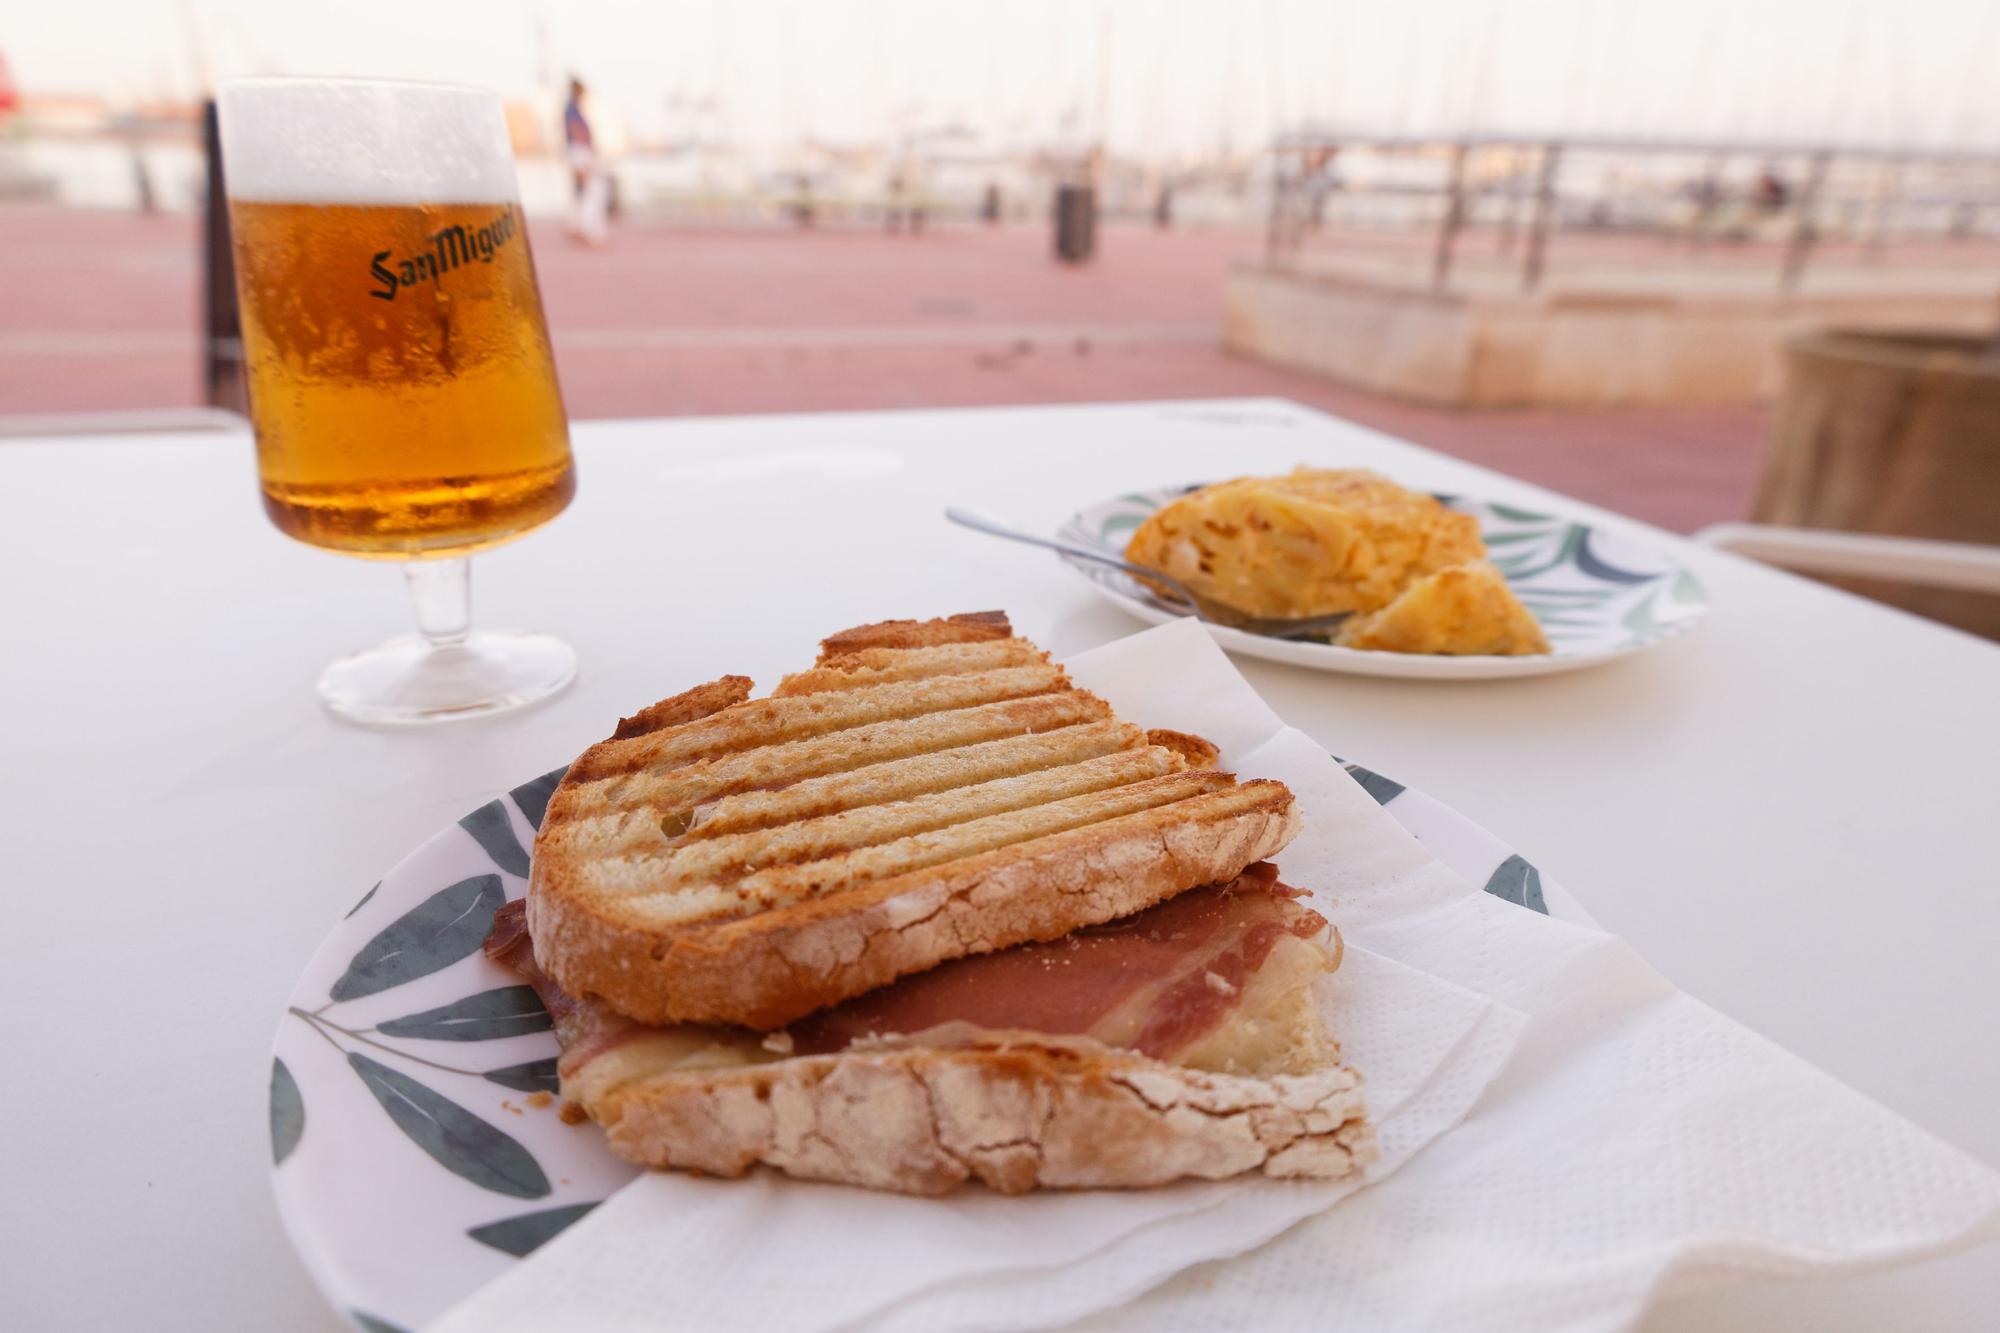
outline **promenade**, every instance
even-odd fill
[[[640,223],[617,228],[606,251],[576,248],[552,225],[530,225],[568,408],[576,418],[1265,395],[1281,395],[1681,531],[1745,515],[1756,474],[1765,413],[1751,408],[1454,412],[1417,407],[1230,356],[1217,347],[1223,275],[1231,258],[1258,253],[1261,237],[1251,232],[1107,227],[1095,263],[1072,270],[1050,261],[1045,228],[941,226],[914,237],[859,230],[687,229]],[[200,242],[197,219],[3,205],[0,217],[0,414],[199,404]]]

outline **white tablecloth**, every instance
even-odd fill
[[[771,683],[824,631],[873,618],[1001,607],[1046,647],[1068,654],[1134,628],[1051,558],[947,527],[936,511],[965,502],[1051,530],[1074,506],[1133,487],[1308,463],[1373,465],[1409,483],[1539,505],[1557,502],[1545,492],[1281,402],[1252,401],[577,424],[580,498],[551,528],[478,560],[479,619],[564,634],[584,661],[579,685],[539,711],[418,735],[340,727],[320,712],[310,684],[327,659],[407,626],[395,571],[332,558],[282,539],[261,518],[247,438],[209,435],[0,443],[0,796],[10,852],[0,990],[13,1021],[14,1093],[0,1101],[10,1171],[0,1215],[9,1326],[339,1329],[285,1246],[268,1193],[267,1045],[295,974],[330,923],[402,852],[501,788],[560,763],[641,702],[732,669]],[[1993,853],[1991,756],[2000,748],[2000,650],[1741,561],[1681,545],[1716,604],[1697,632],[1626,662],[1576,675],[1463,685],[1337,677],[1245,660],[1245,674],[1286,718],[1338,751],[1440,799],[1496,831],[1556,879],[1588,889],[1587,907],[1684,987],[1988,1162],[2000,1161],[2000,1054],[1987,1032],[2000,1005],[2000,858]],[[1890,1274],[1677,1299],[1652,1315],[1648,1329],[1983,1329],[2000,1303],[2000,1265],[1989,1250]]]

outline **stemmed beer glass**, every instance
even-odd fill
[[[341,717],[378,724],[424,723],[515,708],[560,691],[575,675],[575,654],[549,635],[470,630],[469,553],[518,537],[562,512],[575,491],[571,451],[502,109],[492,92],[444,85],[351,80],[263,79],[225,83],[219,105],[225,183],[263,506],[278,529],[308,544],[352,556],[402,562],[420,630],[333,663],[318,681],[322,700]]]

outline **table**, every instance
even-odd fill
[[[1023,632],[1064,655],[1140,628],[1047,556],[947,526],[938,510],[959,501],[1050,531],[1076,505],[1133,487],[1308,463],[1372,465],[1414,485],[1573,508],[1604,524],[1638,525],[1285,402],[1244,400],[1083,407],[577,423],[580,496],[550,528],[477,560],[479,621],[552,630],[580,651],[580,683],[540,710],[413,735],[343,727],[320,711],[310,686],[326,660],[407,625],[398,577],[285,541],[260,516],[247,437],[191,434],[0,443],[0,550],[6,630],[0,666],[0,791],[9,843],[4,980],[15,1083],[0,1107],[8,1176],[0,1209],[0,1321],[14,1328],[339,1329],[280,1234],[267,1180],[268,1046],[293,979],[329,925],[402,853],[497,790],[561,763],[641,703],[732,669],[772,684],[824,631],[873,619],[1005,607]],[[1283,715],[1334,749],[1437,797],[1504,836],[1684,987],[1989,1162],[2000,1161],[2000,971],[2000,877],[1991,764],[2000,746],[2000,649],[1735,558],[1673,542],[1713,594],[1709,622],[1653,652],[1585,673],[1466,685],[1333,676],[1243,659],[1238,665]],[[1888,1274],[1741,1289],[1669,1302],[1649,1330],[1985,1328],[2000,1302],[2000,1266],[1992,1248]]]

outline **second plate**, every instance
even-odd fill
[[[1476,517],[1491,559],[1515,593],[1541,623],[1553,652],[1534,656],[1434,656],[1358,650],[1323,643],[1281,640],[1211,625],[1210,631],[1224,650],[1316,669],[1365,675],[1458,680],[1538,675],[1598,665],[1657,644],[1693,626],[1707,610],[1707,594],[1695,577],[1659,548],[1621,534],[1563,517],[1469,497],[1439,495],[1446,507]],[[1134,529],[1161,506],[1197,488],[1189,484],[1134,492],[1097,503],[1074,514],[1057,534],[1065,540],[1121,556]],[[1119,570],[1062,555],[1103,596],[1139,618],[1157,625],[1186,614]]]

